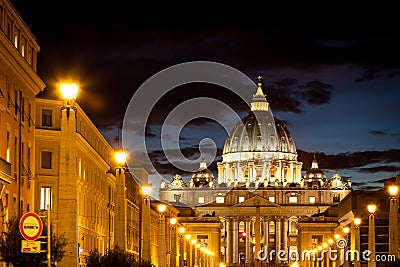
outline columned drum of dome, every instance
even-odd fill
[[[302,163],[297,161],[297,154],[295,144],[288,129],[283,122],[274,117],[265,96],[262,91],[262,84],[259,80],[257,91],[253,96],[250,114],[235,125],[225,143],[223,151],[223,161],[218,164],[218,184],[224,183],[228,186],[235,186],[246,185],[246,187],[289,186],[294,186],[300,183]]]

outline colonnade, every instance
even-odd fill
[[[247,264],[254,263],[257,258],[261,257],[263,261],[280,263],[276,254],[280,251],[287,256],[289,244],[288,245],[289,217],[280,217],[276,216],[270,217],[264,216],[260,218],[260,231],[256,231],[255,227],[257,218],[255,217],[225,217],[225,262],[227,265],[245,263]],[[239,225],[244,223],[244,228],[245,236],[239,236]],[[260,247],[263,252],[255,251],[255,240],[260,240]],[[244,261],[240,262],[240,257],[244,253],[245,257]],[[244,239],[244,242],[240,242],[240,238]],[[257,234],[261,235],[257,238]]]

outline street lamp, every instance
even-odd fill
[[[123,149],[120,148],[115,151],[114,155],[116,164],[116,188],[115,192],[116,212],[116,216],[114,219],[115,223],[114,232],[114,243],[118,245],[123,249],[125,249],[127,244],[126,239],[127,234],[127,230],[126,223],[127,225],[126,214],[127,210],[126,203],[126,192],[125,187],[126,189],[125,176],[125,169],[127,154]]]
[[[188,256],[188,251],[190,251],[190,246],[191,246],[190,242],[191,238],[191,234],[186,234],[185,236],[185,240],[187,240],[183,242],[184,244],[184,261],[186,261],[187,265],[187,266],[191,266],[189,261],[190,255],[190,253],[188,258],[187,254]]]
[[[127,158],[127,152],[122,149],[120,149],[115,152],[115,160],[116,162],[118,167],[123,167],[125,165]]]
[[[142,244],[141,259],[147,262],[151,262],[151,206],[150,208],[151,203],[150,199],[151,189],[152,188],[151,184],[146,184],[141,187],[144,196],[143,200],[142,209]]]
[[[354,221],[355,229],[355,234],[354,249],[358,256],[358,258],[355,258],[354,256],[354,267],[359,267],[361,266],[360,259],[360,254],[359,256],[360,250],[360,229],[359,227],[362,221],[361,218],[354,218],[353,223]]]
[[[177,255],[177,251],[176,232],[176,228],[177,220],[175,217],[171,217],[169,221],[171,226],[171,234],[170,238],[171,242],[170,252],[171,250],[170,261],[170,266],[172,267],[176,267],[177,260],[176,259]]]
[[[160,214],[159,219],[159,256],[158,254],[159,262],[159,267],[166,267],[167,265],[167,252],[166,233],[165,220],[165,216],[164,212],[166,211],[167,207],[165,204],[158,204],[157,208]]]
[[[346,242],[345,243],[345,247],[343,247],[344,255],[344,266],[349,266],[349,256],[348,254],[349,242],[350,244],[349,239],[350,228],[348,227],[343,227],[344,238]]]
[[[399,206],[398,201],[399,186],[395,185],[389,185],[388,189],[390,196],[390,200],[389,221],[389,255],[394,255],[398,258],[398,245],[399,247],[398,238],[398,210]]]
[[[197,263],[193,262],[195,261],[195,258],[193,254],[196,253],[192,250],[195,250],[195,245],[197,244],[197,240],[195,239],[191,239],[190,242],[191,242],[190,251],[190,265],[188,266],[193,266]]]
[[[371,251],[370,258],[370,260],[368,262],[368,267],[376,267],[375,254],[375,224],[374,213],[375,213],[377,209],[376,205],[372,204],[369,204],[367,207],[368,212],[370,213],[369,218],[369,222],[368,241],[368,250]]]
[[[65,238],[69,240],[65,248],[68,253],[63,261],[66,266],[77,266],[79,257],[78,248],[79,242],[77,233],[79,228],[78,217],[78,187],[76,173],[76,164],[77,153],[76,149],[71,149],[71,145],[75,145],[76,141],[77,127],[75,102],[78,91],[78,87],[77,83],[60,83],[59,87],[63,100],[63,104],[61,108],[60,129],[60,140],[59,155],[60,161],[59,166],[59,185],[58,189],[61,194],[57,206],[67,210],[58,211],[58,225],[57,227],[60,231],[65,232]],[[63,231],[69,229],[71,231]]]
[[[70,113],[70,109],[73,108],[74,103],[76,99],[78,91],[78,85],[75,81],[75,83],[60,83],[59,87],[64,101],[63,109],[64,107],[66,110],[67,118],[69,117]]]

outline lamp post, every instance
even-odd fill
[[[398,245],[399,247],[398,238],[398,207],[399,209],[398,199],[399,187],[396,185],[390,185],[388,189],[390,196],[390,200],[389,221],[389,255],[394,255],[398,258]]]
[[[331,263],[331,258],[330,260],[331,255],[332,251],[331,253],[333,242],[334,244],[334,240],[331,238],[329,239],[328,240],[328,244],[329,248],[327,258],[326,256],[327,260],[327,267],[332,267],[330,266],[334,264]]]
[[[115,151],[116,173],[116,189],[115,193],[116,211],[114,234],[115,238],[114,243],[120,247],[121,249],[125,250],[126,246],[126,238],[127,234],[126,227],[126,201],[125,178],[125,166],[127,157],[127,153],[123,149],[119,149]]]
[[[68,251],[59,266],[76,266],[79,264],[78,243],[79,242],[78,235],[78,186],[76,178],[76,160],[77,156],[76,145],[76,111],[75,102],[78,91],[78,87],[77,83],[61,83],[59,86],[63,99],[63,104],[61,108],[60,131],[60,147],[59,154],[60,162],[59,166],[58,193],[58,207],[62,207],[62,212],[58,212],[58,232],[65,233],[65,237],[68,241],[65,250]]]
[[[354,267],[359,267],[361,266],[360,259],[360,229],[359,227],[361,223],[361,219],[359,218],[354,218],[353,223],[354,221],[355,229],[355,234],[354,249],[358,256],[356,259],[354,255]]]
[[[150,210],[151,210],[150,206],[151,202],[150,195],[152,186],[149,184],[147,185],[143,185],[142,188],[142,192],[144,196],[143,198],[142,211],[142,234],[141,255],[141,259],[146,262],[151,262],[151,217]]]
[[[375,254],[375,225],[374,212],[375,214],[377,208],[376,205],[372,204],[371,204],[367,206],[367,209],[370,214],[369,215],[369,222],[368,241],[368,250],[371,251],[370,258],[370,260],[368,262],[368,267],[376,267]]]
[[[164,204],[159,204],[157,208],[159,212],[159,234],[158,238],[159,248],[158,254],[159,253],[158,257],[159,261],[159,267],[166,267],[167,265],[167,258],[166,237],[165,216],[164,212],[165,213],[167,206]]]
[[[340,249],[338,245],[339,240],[341,239],[341,235],[337,233],[337,234],[334,235],[334,238],[336,242],[335,243],[336,252],[337,254],[334,262],[332,262],[334,267],[339,267],[341,263],[340,250]]]
[[[195,267],[199,266],[199,256],[200,252],[199,250],[201,246],[200,243],[196,243],[195,246],[195,259],[194,264],[193,266]]]
[[[171,229],[171,245],[170,249],[171,253],[170,260],[170,267],[177,267],[177,259],[176,261],[177,253],[177,249],[176,234],[177,236],[176,230],[176,226],[177,220],[175,217],[171,217],[169,221],[170,221]]]
[[[190,240],[191,240],[191,236],[190,234],[186,234],[185,236],[185,240],[187,240],[183,243],[185,243],[184,248],[184,261],[186,261],[186,264],[187,266],[191,266],[190,257],[190,249],[191,245]],[[188,258],[188,254],[189,252],[189,256]]]
[[[197,244],[197,240],[195,239],[191,239],[190,254],[190,265],[188,266],[193,267],[195,264],[195,258],[193,254],[196,253],[192,250],[195,250],[195,245]]]
[[[349,243],[349,238],[350,228],[348,227],[343,227],[344,238],[346,242],[345,245],[344,249],[343,247],[344,255],[344,266],[347,267],[349,266],[349,259],[350,261],[349,254]]]
[[[183,234],[185,233],[186,229],[185,227],[181,226],[178,229],[179,236],[178,247],[177,252],[178,250],[177,261],[177,265],[179,266],[183,266],[184,254],[184,246],[185,240],[184,242]]]

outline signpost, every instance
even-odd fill
[[[23,215],[20,221],[19,229],[20,229],[21,234],[26,240],[30,241],[34,241],[42,234],[43,226],[42,220],[40,218],[36,213],[32,212],[28,212]]]

